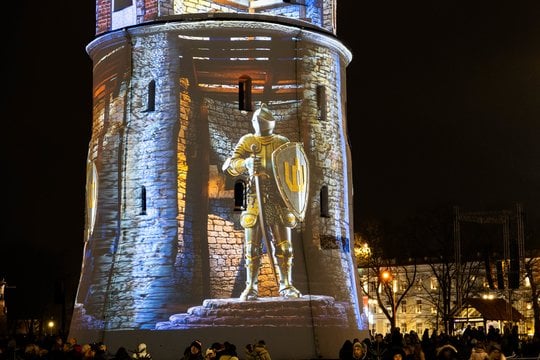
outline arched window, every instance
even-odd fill
[[[147,94],[147,104],[146,111],[150,112],[155,110],[155,105],[156,87],[155,80],[151,80],[148,85]]]
[[[245,182],[242,180],[238,180],[235,182],[234,189],[234,211],[242,211],[246,209],[245,188]]]
[[[238,85],[239,93],[238,91],[239,101],[239,110],[252,111],[251,97],[252,89],[252,82],[250,76],[242,75],[239,79]]]
[[[323,217],[330,217],[329,213],[328,204],[328,187],[325,185],[321,187],[320,194],[320,216]]]
[[[144,186],[141,187],[140,196],[140,206],[141,208],[140,215],[146,215],[147,205],[146,187]]]

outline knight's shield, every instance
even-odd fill
[[[309,165],[307,157],[304,151],[302,143],[298,142],[288,142],[277,148],[272,154],[272,164],[274,175],[280,194],[289,210],[301,221],[303,221],[307,207],[309,184]]]

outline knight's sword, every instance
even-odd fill
[[[261,188],[259,179],[260,173],[254,168],[252,179],[255,185],[256,195],[258,207],[258,220],[261,232],[264,239],[264,243],[266,247],[270,265],[272,270],[273,276],[277,284],[279,291],[279,282],[276,275],[276,270],[274,262],[273,253],[271,245],[270,235],[265,221],[264,214],[264,207]],[[258,144],[252,144],[251,146],[252,156],[255,160],[257,157],[256,153],[258,149]]]

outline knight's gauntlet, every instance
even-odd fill
[[[227,172],[231,175],[234,176],[238,176],[248,171],[245,165],[245,160],[241,158],[228,158],[225,162],[223,166],[223,170]]]

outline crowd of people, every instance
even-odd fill
[[[363,339],[345,339],[335,358],[341,360],[485,360],[540,359],[540,338],[520,339],[515,329],[506,329],[501,333],[491,326],[486,333],[482,328],[477,329],[469,326],[459,336],[452,336],[427,330],[420,336],[414,331],[402,333],[399,328],[385,335],[378,333]],[[65,341],[59,336],[54,337],[45,337],[31,341],[26,338],[11,338],[0,341],[0,360],[160,360],[152,358],[151,351],[145,343],[140,343],[132,350],[122,346],[111,353],[105,343],[78,344],[76,338],[70,338]],[[215,342],[206,347],[200,340],[194,340],[177,355],[177,360],[271,360],[270,352],[264,340],[260,340],[253,344],[248,342],[240,352],[234,344],[228,341]]]
[[[30,340],[26,337],[6,339],[0,342],[0,360],[154,360],[150,351],[145,343],[139,343],[134,350],[129,350],[123,346],[118,347],[112,354],[105,343],[99,342],[88,344],[79,344],[75,338],[70,338],[65,341],[61,336],[51,337],[45,337],[38,339]],[[200,340],[194,340],[178,355],[177,360],[272,360],[264,340],[259,340],[255,344],[246,344],[243,350],[239,355],[236,345],[228,341],[222,342],[215,342],[205,348]]]
[[[520,339],[516,331],[517,327],[510,329],[506,329],[501,335],[500,330],[490,326],[486,334],[482,328],[476,328],[468,326],[460,336],[450,336],[443,333],[439,334],[435,331],[431,333],[426,329],[420,337],[414,330],[403,334],[398,328],[384,336],[380,333],[364,339],[346,339],[339,352],[339,360],[490,360],[531,359],[540,359],[540,339],[536,338],[524,340]]]

